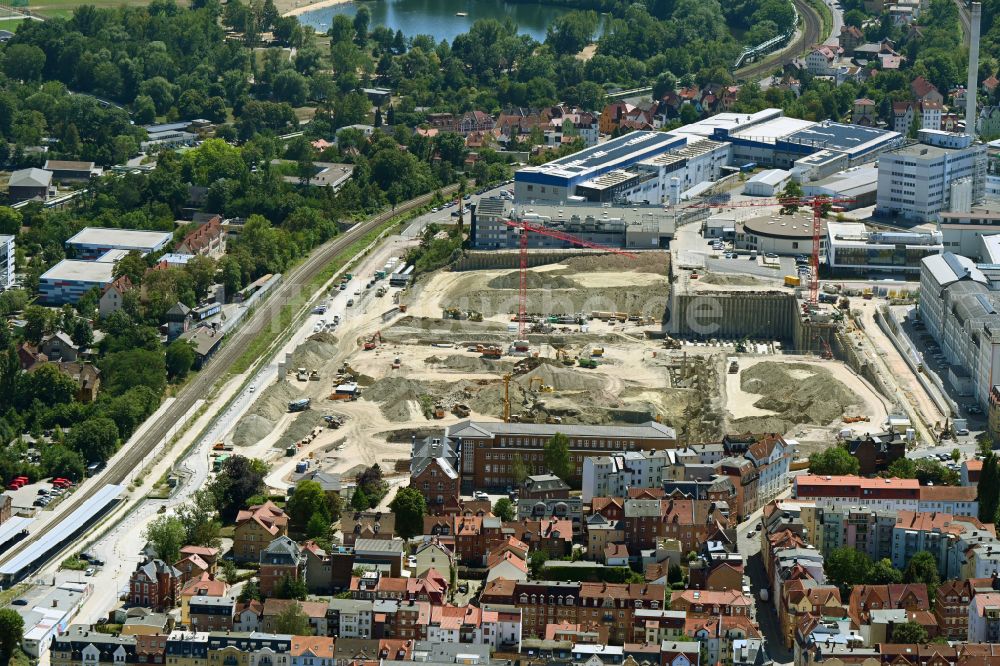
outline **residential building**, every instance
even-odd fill
[[[544,468],[544,446],[555,433],[561,433],[569,439],[570,454],[576,470],[573,478],[566,481],[579,483],[583,459],[599,452],[676,448],[676,435],[673,429],[654,422],[639,425],[595,426],[482,422],[462,421],[447,428],[446,437],[462,442],[461,472],[464,485],[468,482],[470,488],[506,488],[514,485],[511,461],[518,456],[532,474],[547,472]]]
[[[821,549],[825,556],[840,548],[848,548],[864,552],[875,561],[890,556],[894,532],[897,522],[897,515],[908,513],[885,510],[874,510],[870,508],[847,505],[822,509],[820,513],[820,531],[809,535],[811,541]]]
[[[322,636],[292,636],[291,645],[291,666],[336,666],[335,653],[335,639],[331,637]]]
[[[984,106],[980,111],[977,122],[977,135],[986,139],[992,139],[1000,136],[1000,106],[994,105]]]
[[[855,625],[860,626],[869,624],[871,620],[871,612],[885,610],[930,611],[927,587],[923,584],[890,584],[888,585],[856,585],[852,588],[848,604],[848,613]]]
[[[921,486],[919,494],[918,512],[940,512],[950,514],[954,516],[977,516],[979,512],[979,506],[976,488],[969,486]]]
[[[969,607],[975,592],[968,581],[961,581],[953,579],[943,581],[936,591],[934,605],[934,613],[941,635],[948,640],[965,641],[968,637]]]
[[[880,472],[887,470],[891,464],[900,458],[905,457],[906,447],[905,439],[897,433],[887,432],[886,433],[870,434],[863,435],[846,442],[848,452],[859,461],[859,475],[864,476],[874,476]]]
[[[911,83],[911,92],[915,99],[926,102],[931,102],[939,104],[943,104],[944,100],[943,96],[934,85],[922,76],[917,75]]]
[[[205,596],[197,595],[190,598],[188,602],[188,614],[191,629],[195,631],[231,631],[234,627],[234,615],[236,607],[236,601],[234,597],[228,596]]]
[[[86,227],[67,240],[65,246],[75,258],[91,261],[96,260],[112,250],[137,251],[143,256],[163,250],[172,242],[173,236],[170,232],[144,231],[138,230]]]
[[[892,106],[893,122],[893,129],[903,135],[908,135],[916,119],[918,129],[942,130],[942,122],[943,106],[940,102],[928,101],[904,101],[900,102],[893,102]]]
[[[188,232],[177,246],[176,251],[181,254],[215,256],[221,255],[224,251],[226,233],[222,223],[222,216],[216,215],[196,226],[192,231]]]
[[[8,182],[8,196],[11,203],[15,203],[28,200],[39,200],[44,202],[55,191],[52,185],[52,173],[41,169],[33,168],[28,168],[15,171],[10,175]]]
[[[974,595],[968,609],[968,635],[967,639],[969,643],[1000,643],[1000,592],[989,592]]]
[[[456,505],[460,494],[459,454],[453,442],[447,437],[428,437],[421,440],[414,440],[411,453],[410,474],[410,486],[420,491],[424,498],[430,513],[440,513],[444,507]]]
[[[395,516],[392,512],[368,511],[344,511],[341,517],[341,530],[343,534],[343,542],[345,546],[353,546],[358,538],[371,539],[390,539],[394,538]]]
[[[129,583],[128,604],[135,606],[141,606],[158,610],[174,608],[180,600],[181,572],[172,566],[158,559],[154,559],[144,562],[140,562],[130,577]]]
[[[971,204],[982,199],[985,185],[986,161],[986,145],[975,143],[971,135],[950,133],[937,130],[923,129],[918,132],[920,143],[890,151],[880,156],[876,214],[921,222],[940,220],[940,212],[951,210],[968,210]]]
[[[363,568],[368,566],[377,568],[383,566],[388,567],[388,575],[398,578],[401,574],[405,550],[405,542],[399,538],[394,538],[390,540],[380,539],[370,539],[360,538],[355,541],[354,552],[354,564]]]
[[[362,639],[372,638],[373,631],[374,602],[370,600],[332,598],[327,605],[327,613],[328,625],[331,631],[335,631],[337,637],[341,638]]]
[[[299,546],[287,536],[280,536],[272,541],[260,554],[258,575],[261,594],[266,597],[272,596],[286,578],[293,580],[303,580],[305,573],[305,560]]]
[[[288,518],[284,511],[269,501],[261,505],[255,505],[240,511],[236,518],[234,532],[232,553],[237,561],[259,561],[261,551],[277,537],[287,536],[288,528]]]
[[[94,631],[92,627],[81,625],[70,625],[66,632],[55,636],[52,641],[50,651],[50,663],[54,666],[79,666],[83,664],[94,666],[129,664],[138,664],[136,652],[137,637],[128,635],[115,635]]]
[[[689,617],[700,615],[710,616],[729,615],[738,615],[749,616],[753,602],[739,589],[722,591],[700,590],[688,590],[674,590],[671,595],[670,609],[687,613]]]
[[[301,601],[286,599],[269,598],[264,601],[261,616],[261,630],[265,632],[275,632],[277,628],[277,622],[282,613],[287,611],[290,606],[297,605],[300,611],[308,618],[310,626],[316,636],[327,636],[331,635],[328,624],[328,604],[324,601]]]
[[[98,305],[98,311],[101,319],[105,319],[109,316],[123,307],[125,295],[133,286],[128,276],[122,275],[109,284],[103,290]]]
[[[869,479],[856,476],[823,476],[810,474],[796,477],[793,484],[793,498],[811,500],[823,508],[835,508],[846,505],[850,505],[892,511],[918,511],[920,486],[916,479]]]
[[[241,666],[262,666],[269,663],[275,666],[291,666],[291,644],[294,637],[290,635],[261,633],[261,632],[244,633],[228,632],[230,633],[212,632],[208,634],[208,666],[222,666],[226,665]]]
[[[529,475],[520,486],[518,500],[568,500],[570,495],[570,486],[560,478],[552,474],[543,474],[539,475]]]

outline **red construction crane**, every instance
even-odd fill
[[[522,221],[505,220],[505,224],[519,231],[520,262],[519,305],[518,314],[518,334],[520,339],[524,339],[525,327],[527,320],[526,308],[527,292],[527,266],[528,232],[536,233],[584,247],[600,250],[633,258],[639,256],[634,253],[584,240],[570,234]]]
[[[814,306],[818,303],[818,278],[819,258],[821,239],[821,225],[824,206],[845,203],[854,203],[855,199],[814,196],[812,197],[784,197],[768,199],[758,199],[733,203],[713,203],[693,204],[682,208],[728,208],[751,207],[798,206],[813,208],[812,238],[812,251],[810,259],[809,305]]]

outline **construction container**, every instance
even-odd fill
[[[784,283],[786,287],[797,287],[801,285],[801,277],[794,275],[784,275]]]

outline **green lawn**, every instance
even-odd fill
[[[35,0],[29,2],[27,9],[45,18],[69,18],[76,7],[83,5],[91,5],[101,8],[110,8],[127,5],[136,6],[149,4],[149,0]]]

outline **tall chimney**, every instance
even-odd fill
[[[976,136],[977,106],[976,101],[978,86],[979,47],[980,37],[981,9],[980,2],[972,2],[971,7],[971,18],[969,50],[969,64],[967,84],[966,115],[966,133]]]

